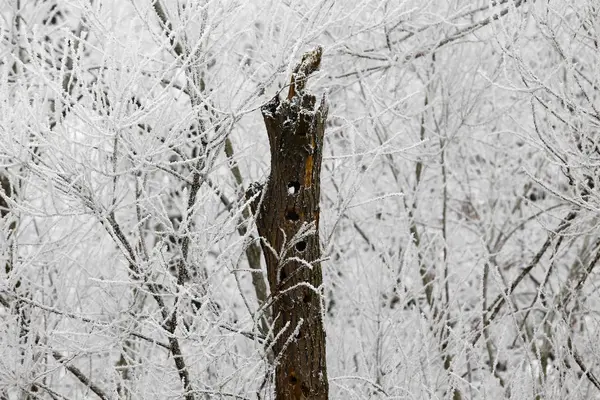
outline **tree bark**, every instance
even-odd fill
[[[267,267],[268,281],[273,302],[272,306],[275,331],[273,346],[276,366],[275,386],[277,399],[328,399],[325,336],[323,324],[321,257],[319,235],[320,175],[325,121],[327,116],[327,107],[324,95],[319,105],[315,107],[315,96],[303,90],[307,76],[319,67],[321,47],[306,54],[294,72],[288,97],[282,101],[276,96],[261,109],[269,138],[271,153],[271,171],[267,183],[253,205]]]

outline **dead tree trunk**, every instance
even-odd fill
[[[304,91],[305,79],[320,66],[321,50],[319,46],[315,51],[306,54],[294,71],[287,99],[281,101],[277,95],[261,109],[269,138],[271,153],[271,169],[269,178],[260,196],[255,196],[254,209],[267,267],[268,280],[273,301],[274,337],[273,349],[276,363],[275,387],[277,399],[328,399],[328,384],[326,366],[325,332],[323,325],[321,257],[319,235],[320,174],[322,157],[324,126],[327,115],[327,108],[324,95],[317,108],[314,95]]]

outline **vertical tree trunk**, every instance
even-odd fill
[[[271,153],[271,172],[267,183],[254,205],[258,230],[262,240],[263,251],[266,261],[269,285],[273,301],[273,316],[275,328],[275,341],[273,345],[276,365],[276,399],[328,399],[328,384],[326,368],[325,332],[323,325],[322,292],[322,272],[320,263],[319,218],[320,176],[324,130],[324,125],[327,115],[327,107],[324,96],[319,105],[315,108],[315,96],[303,90],[306,77],[319,67],[321,50],[319,46],[315,51],[306,54],[293,73],[288,99],[281,101],[277,95],[261,109],[269,138]]]

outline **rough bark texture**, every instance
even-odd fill
[[[320,181],[324,125],[328,113],[324,98],[315,109],[315,96],[303,91],[303,85],[296,85],[292,97],[281,101],[277,95],[261,109],[271,147],[271,170],[269,179],[254,206],[259,234],[262,238],[270,289],[273,299],[273,315],[275,327],[275,342],[273,346],[276,365],[276,399],[328,399],[325,338],[322,303],[322,272],[320,263],[319,218]]]

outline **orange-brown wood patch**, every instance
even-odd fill
[[[306,160],[305,169],[305,175],[304,184],[305,188],[311,187],[312,183],[312,178],[313,166],[314,160],[313,162],[313,157],[312,155],[308,155]]]

